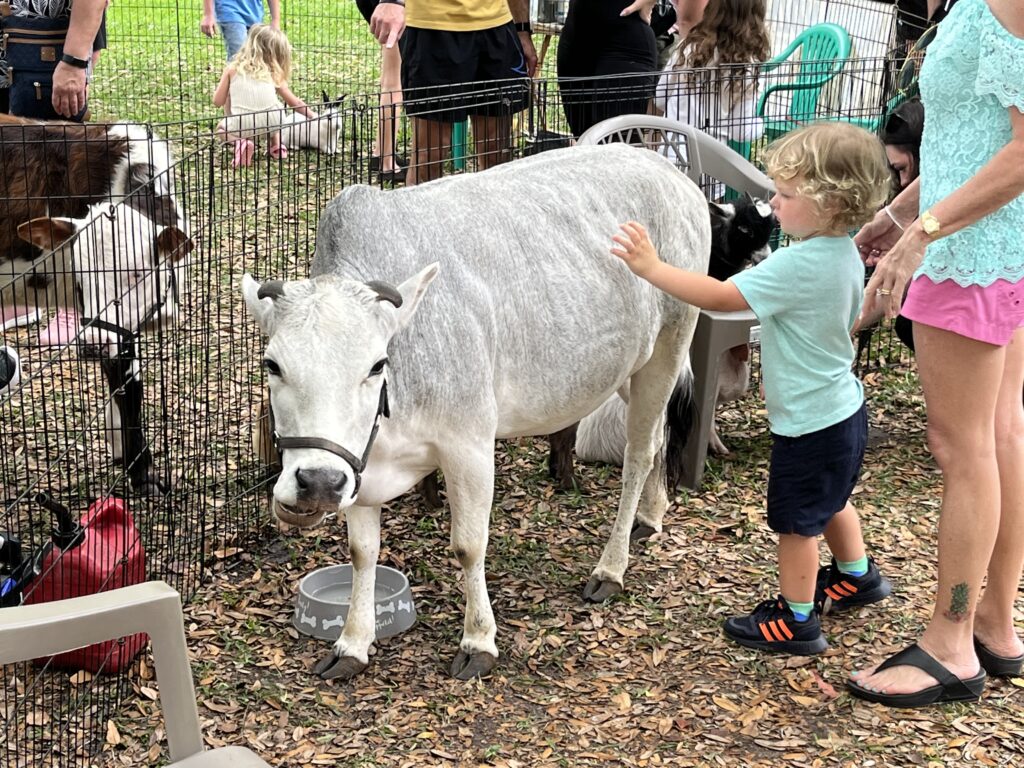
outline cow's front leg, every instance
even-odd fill
[[[375,577],[380,545],[380,508],[352,506],[346,511],[349,546],[353,569],[353,583],[351,601],[347,619],[341,635],[332,648],[332,653],[321,660],[314,668],[314,673],[325,679],[349,679],[368,667],[369,649],[375,638]]]
[[[464,680],[487,676],[497,663],[496,626],[486,585],[485,559],[489,533],[489,517],[493,498],[494,476],[494,450],[492,441],[488,446],[476,446],[447,457],[442,466],[445,476],[451,513],[451,548],[464,570],[466,603],[463,638],[450,670],[452,676]]]

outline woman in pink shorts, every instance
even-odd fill
[[[946,701],[978,699],[988,676],[1019,676],[1024,666],[1024,647],[1014,628],[1013,615],[1024,559],[1024,129],[1024,5],[1017,0],[960,0],[940,26],[922,65],[920,84],[926,114],[919,178],[858,234],[856,241],[868,264],[878,263],[865,295],[864,315],[881,303],[889,317],[897,315],[907,280],[912,280],[901,314],[913,320],[918,370],[927,405],[929,446],[942,471],[944,488],[938,534],[938,589],[931,619],[917,643],[874,667],[854,674],[847,683],[852,695],[891,706],[916,707]]]

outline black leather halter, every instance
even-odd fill
[[[373,444],[377,435],[382,417],[386,418],[390,416],[387,392],[387,383],[386,378],[381,387],[377,411],[369,438],[361,458],[357,457],[341,445],[325,438],[315,437],[283,437],[277,432],[271,404],[270,413],[273,443],[280,456],[287,449],[307,448],[325,450],[338,456],[351,466],[355,475],[354,497],[358,493],[361,482],[361,476],[364,470]]]

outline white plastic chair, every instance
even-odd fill
[[[722,182],[735,191],[765,198],[775,189],[771,180],[744,157],[713,137],[692,126],[662,117],[638,114],[615,117],[592,126],[577,140],[580,145],[620,142],[647,147],[664,155],[699,186],[706,183],[705,176]],[[714,415],[718,386],[718,360],[727,349],[749,342],[753,328],[759,328],[756,317],[752,311],[724,312],[701,310],[691,346],[690,355],[694,378],[694,398],[698,420],[684,450],[682,483],[693,490],[699,489],[706,461],[708,436]]]
[[[154,581],[82,597],[3,609],[0,619],[0,663],[9,664],[58,653],[142,632],[150,636],[171,761],[168,768],[270,768],[268,764],[247,748],[233,746],[205,751],[201,734],[191,670],[187,655],[180,595],[163,581]]]

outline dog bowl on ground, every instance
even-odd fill
[[[308,574],[300,580],[293,616],[293,625],[301,632],[324,640],[335,640],[339,637],[347,619],[351,599],[353,571],[352,564],[326,566]],[[402,572],[380,564],[376,568],[375,597],[376,638],[380,639],[396,635],[412,626],[417,618],[408,579]]]

